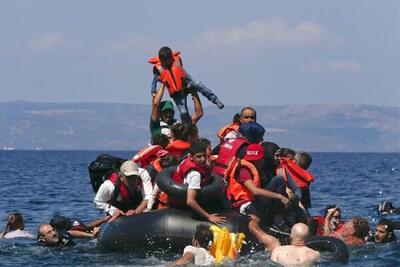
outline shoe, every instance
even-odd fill
[[[218,99],[217,99],[215,104],[216,104],[219,109],[223,109],[224,108],[224,104]]]

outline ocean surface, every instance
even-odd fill
[[[21,212],[24,216],[27,230],[35,234],[39,224],[48,222],[56,214],[72,217],[77,217],[87,222],[102,216],[99,211],[95,209],[92,201],[94,197],[89,180],[87,166],[102,152],[86,151],[0,151],[0,215],[1,227],[4,227],[8,212]],[[312,153],[313,161],[310,169],[315,176],[315,182],[311,185],[312,205],[311,214],[320,214],[327,204],[336,203],[341,207],[344,220],[356,215],[367,217],[373,230],[380,217],[376,210],[378,203],[384,200],[391,200],[396,206],[400,206],[400,154],[370,153]],[[78,241],[76,246],[71,248],[50,248],[39,246],[35,240],[13,239],[15,240],[0,240],[0,266],[162,266],[177,258],[178,254],[166,254],[156,251],[150,254],[131,252],[117,253],[107,251],[96,245],[96,240]],[[400,242],[392,244],[380,245],[370,244],[350,249],[350,260],[347,266],[400,266]],[[239,266],[261,266],[272,265],[265,252],[259,252],[241,257],[238,261]],[[119,152],[113,151],[109,154],[129,158],[133,156],[134,152]],[[325,258],[317,265],[322,266],[336,265]],[[394,220],[400,220],[400,215],[391,215],[387,217]]]

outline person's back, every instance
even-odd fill
[[[276,248],[273,252],[271,256],[271,260],[284,266],[308,266],[315,262],[320,256],[319,252],[313,250],[305,246],[286,245],[288,246],[283,246]]]
[[[192,244],[185,247],[183,252],[183,256],[174,262],[167,266],[179,266],[188,264],[192,262],[197,266],[209,266],[215,264],[215,259],[210,253],[207,249],[208,249],[213,240],[213,234],[207,225],[200,224],[196,227],[196,231],[192,239]]]
[[[307,266],[311,265],[315,262],[320,258],[320,252],[313,250],[305,245],[305,241],[308,237],[309,233],[309,229],[308,226],[302,223],[296,223],[292,228],[290,237],[291,239],[291,245],[281,246],[274,249],[271,256],[271,260],[284,266]]]

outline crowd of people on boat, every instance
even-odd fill
[[[367,219],[356,216],[347,221],[343,221],[340,207],[333,205],[327,206],[322,216],[310,216],[308,211],[311,206],[310,185],[314,178],[308,169],[313,161],[309,153],[280,147],[274,143],[264,140],[265,128],[257,122],[257,113],[254,107],[244,107],[237,114],[233,114],[232,122],[218,130],[219,143],[213,146],[209,140],[199,136],[197,123],[204,114],[198,91],[221,109],[225,106],[214,93],[202,83],[192,78],[185,70],[179,52],[173,52],[169,47],[164,47],[159,50],[159,55],[149,60],[153,67],[154,78],[152,82],[152,107],[150,117],[151,144],[143,148],[131,159],[121,162],[119,168],[107,174],[96,189],[94,200],[95,207],[103,211],[106,216],[87,225],[78,220],[57,216],[48,223],[39,226],[37,238],[41,244],[71,246],[74,238],[96,238],[99,233],[99,226],[103,223],[110,223],[123,216],[131,216],[159,209],[172,208],[191,210],[208,222],[219,225],[225,224],[227,219],[220,213],[224,211],[234,211],[249,218],[248,229],[271,254],[271,260],[284,265],[313,263],[319,259],[319,252],[307,247],[304,242],[311,236],[333,236],[341,239],[348,245],[363,245],[369,240],[376,243],[388,243],[396,240],[393,222],[385,218],[380,220],[372,236]],[[201,225],[196,231],[191,245],[185,248],[182,257],[171,265],[181,265],[192,261],[197,265],[208,265],[213,263],[213,257],[206,251],[212,240],[212,233],[207,226]],[[35,238],[32,234],[25,231],[21,213],[11,213],[8,217],[6,227],[0,238],[24,237]],[[165,168],[176,166],[170,178],[175,184],[187,186],[184,197],[164,191],[156,178]],[[214,196],[212,201],[200,197],[202,190],[214,182],[216,176],[223,180],[223,193]],[[162,101],[166,88],[180,113],[180,121],[175,118],[174,104],[167,100]],[[192,97],[194,112],[190,115],[188,111],[187,102],[188,95]],[[272,233],[277,232],[284,232],[291,236],[289,240],[280,239]],[[157,89],[157,83],[162,84]]]

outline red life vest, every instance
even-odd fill
[[[315,216],[311,218],[317,223],[317,227],[316,232],[317,236],[323,236],[324,229],[323,231],[324,225],[325,217],[318,215],[319,216]],[[339,223],[331,234],[334,235],[344,227],[345,222],[341,220],[340,221]]]
[[[287,175],[290,174],[297,186],[301,189],[305,189],[309,187],[309,185],[314,179],[313,175],[299,166],[293,161],[286,158],[282,158],[277,168],[277,173],[279,169],[283,169],[283,175],[286,181],[288,180]]]
[[[140,163],[140,166],[143,168],[150,164],[150,163],[156,159],[157,159],[157,152],[161,150],[163,148],[159,145],[153,145],[144,148],[139,151],[132,159],[135,163]]]
[[[182,157],[184,152],[188,151],[190,148],[190,146],[191,144],[185,141],[179,140],[180,139],[173,141],[169,144],[167,146],[165,149],[169,152],[169,155],[180,157]]]
[[[170,95],[183,90],[185,77],[186,77],[185,72],[182,65],[182,61],[179,56],[180,52],[175,50],[173,53],[173,62],[170,69],[164,69],[161,64],[159,57],[153,57],[147,61],[155,67],[160,73],[159,80],[162,83],[167,87]]]
[[[226,191],[227,191],[227,195],[228,199],[232,202],[232,208],[238,208],[242,205],[246,203],[254,200],[254,196],[247,188],[244,184],[238,182],[236,176],[241,168],[245,168],[249,170],[252,176],[252,181],[257,185],[255,186],[260,187],[260,177],[258,172],[255,166],[251,163],[243,159],[238,159],[233,163],[233,167],[228,175],[228,183]]]
[[[177,168],[175,172],[173,173],[172,178],[175,182],[182,184],[184,183],[184,178],[187,173],[193,170],[194,170],[200,173],[201,177],[201,186],[205,186],[211,182],[211,178],[208,172],[206,167],[203,167],[191,160],[192,159],[188,156],[183,160]]]
[[[187,173],[193,170],[194,170],[200,173],[201,177],[201,184],[200,182],[201,187],[206,185],[210,183],[211,182],[211,178],[208,172],[207,171],[206,167],[203,167],[192,161],[190,157],[188,155],[181,163],[177,168],[177,169],[173,174],[171,178],[176,182],[180,184],[184,184],[184,178]],[[186,205],[186,200],[178,199],[171,197],[167,195],[166,197],[164,194],[163,198],[167,197],[167,204],[168,206],[177,207],[185,207]]]
[[[125,210],[132,208],[136,208],[140,203],[142,200],[141,190],[142,188],[142,182],[139,176],[134,190],[130,190],[122,181],[117,183],[118,179],[120,179],[118,173],[115,172],[110,175],[108,179],[116,186],[119,183],[119,191],[117,196],[113,200],[112,199],[110,204],[120,209]],[[117,188],[114,189],[117,190]]]
[[[249,144],[247,140],[245,138],[237,137],[239,138],[229,139],[225,140],[220,146],[220,148],[217,160],[215,161],[215,165],[212,171],[226,178],[228,177],[227,174],[233,166],[232,164],[236,158],[238,151],[244,146]]]
[[[223,142],[225,137],[229,132],[234,131],[238,133],[239,131],[240,124],[238,123],[232,123],[230,124],[225,126],[218,130],[217,135],[219,138],[221,143]]]

